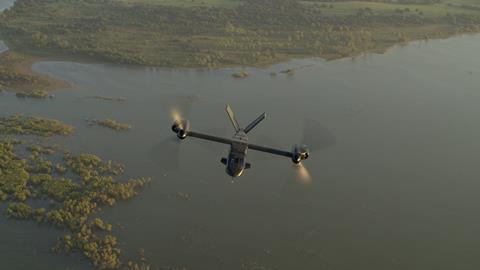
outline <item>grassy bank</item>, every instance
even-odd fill
[[[13,8],[3,13],[0,20],[0,35],[14,51],[38,55],[95,61],[168,67],[200,67],[215,68],[229,66],[263,66],[293,58],[315,56],[330,59],[353,56],[366,52],[382,52],[392,45],[418,39],[443,38],[457,33],[480,32],[480,9],[473,8],[469,0],[413,0],[396,3],[389,1],[339,1],[253,0],[178,0],[116,0],[94,1],[47,0],[43,1],[18,0]]]

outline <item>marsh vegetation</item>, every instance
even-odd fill
[[[65,124],[60,121],[41,117],[27,117],[20,114],[15,115],[7,116],[0,117],[0,134],[19,135],[32,135],[44,137],[50,137],[56,135],[63,135],[65,136],[73,134],[74,130],[73,126]]]
[[[331,59],[356,55],[368,51],[382,51],[394,44],[412,40],[445,37],[458,33],[479,32],[480,10],[465,7],[460,0],[454,5],[446,1],[307,1],[285,0],[206,1],[202,4],[181,4],[175,1],[119,1],[115,0],[97,1],[88,0],[78,1],[56,0],[47,1],[17,0],[14,7],[3,13],[0,19],[0,34],[14,50],[44,55],[63,56],[109,62],[170,67],[204,67],[213,68],[227,66],[249,65],[262,66],[294,57],[318,56]]]
[[[89,120],[85,120],[91,125],[96,125],[108,128],[113,130],[120,131],[126,131],[131,129],[132,127],[131,125],[123,123],[121,123],[115,120],[111,119],[98,120],[96,119],[87,119]]]
[[[88,258],[94,267],[98,269],[116,269],[122,266],[129,268],[140,264],[121,260],[122,251],[114,234],[115,226],[100,218],[101,208],[105,206],[112,207],[119,201],[127,200],[137,195],[138,190],[151,180],[147,178],[129,179],[121,179],[125,166],[109,161],[104,161],[98,156],[91,154],[84,154],[74,155],[66,151],[59,151],[58,147],[30,144],[15,140],[0,138],[0,202],[6,204],[5,215],[9,218],[23,220],[31,220],[41,224],[49,224],[67,232],[59,238],[53,250],[59,253],[68,253],[78,251]],[[29,134],[41,136],[58,135],[67,135],[71,133],[73,128],[66,126],[55,120],[40,118],[26,118],[18,116],[0,118],[0,136],[15,134]]]
[[[37,86],[41,83],[39,78],[30,75],[25,73],[19,72],[16,66],[25,59],[18,54],[12,53],[4,53],[0,55],[0,89],[21,88],[28,87]]]
[[[114,97],[104,96],[94,95],[96,96],[86,97],[88,98],[100,100],[109,101],[122,102],[126,102],[127,100],[126,98],[122,97]]]
[[[251,75],[247,72],[243,71],[240,72],[236,72],[232,74],[232,77],[240,79],[246,78],[247,77]]]
[[[33,72],[30,68],[31,65],[37,58],[30,55],[16,53],[16,52],[9,51],[0,54],[0,90],[14,90],[18,92],[24,93],[23,97],[43,98],[49,96],[46,92],[46,90],[50,90],[59,87],[67,86],[66,82],[61,82],[49,77]]]
[[[53,98],[54,96],[49,94],[47,91],[41,90],[35,90],[37,91],[29,92],[17,92],[16,95],[17,97],[24,98],[33,98],[38,99]]]

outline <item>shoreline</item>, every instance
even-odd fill
[[[24,59],[18,62],[13,65],[13,71],[22,74],[38,78],[44,85],[40,87],[33,84],[14,87],[5,90],[16,92],[33,92],[35,87],[50,92],[72,87],[71,83],[65,80],[57,79],[47,75],[37,72],[32,69],[33,64],[44,61],[55,61],[53,60],[92,64],[108,64],[142,68],[151,67],[172,70],[210,70],[233,69],[242,69],[249,68],[268,69],[275,65],[287,63],[294,60],[309,59],[320,59],[327,62],[359,57],[370,54],[374,54],[381,55],[398,46],[404,46],[412,44],[416,42],[442,40],[471,35],[480,35],[478,32],[464,32],[466,33],[447,34],[429,39],[414,39],[404,42],[398,42],[384,48],[377,48],[346,56],[340,57],[316,56],[310,55],[290,57],[286,56],[279,59],[281,61],[268,62],[242,66],[238,65],[226,65],[213,68],[203,67],[171,67],[127,64],[122,64],[113,62],[99,61],[86,57],[70,57],[61,55],[53,56],[43,56],[31,55],[36,52],[31,52],[24,54],[20,54]],[[17,57],[18,53],[10,49],[0,53],[0,59],[4,57]],[[296,70],[296,67],[291,68]]]
[[[43,74],[37,72],[32,69],[33,65],[38,62],[51,60],[50,59],[41,57],[33,56],[27,56],[27,58],[14,66],[14,71],[32,76],[40,78],[40,79],[48,84],[41,90],[50,91],[58,90],[64,88],[68,88],[72,86],[68,81],[53,78],[53,77]]]
[[[15,61],[11,67],[11,70],[16,73],[34,78],[38,80],[38,83],[22,84],[13,86],[5,87],[4,91],[5,90],[15,92],[32,92],[36,90],[42,90],[50,92],[56,90],[70,88],[72,85],[68,81],[57,79],[47,75],[37,72],[32,69],[33,64],[38,63],[36,62],[51,60],[48,58],[24,54],[20,55],[14,51],[8,50],[0,53],[0,59],[5,59],[9,60],[14,59],[21,57],[20,61]]]
[[[50,91],[70,85],[31,70],[31,65],[39,61],[63,61],[123,66],[135,69],[154,68],[175,71],[203,70],[207,71],[224,70],[240,70],[250,68],[270,70],[285,63],[287,70],[291,61],[306,59],[318,59],[324,61],[332,61],[386,53],[391,47],[404,46],[418,41],[444,39],[464,34],[480,33],[480,11],[453,7],[444,3],[439,4],[427,3],[420,5],[411,2],[399,4],[393,2],[374,4],[369,1],[361,1],[361,6],[354,3],[336,1],[328,7],[315,0],[305,1],[281,1],[275,4],[270,0],[242,0],[240,5],[233,9],[223,7],[213,8],[210,2],[200,9],[170,5],[154,5],[148,1],[139,1],[133,11],[130,6],[115,1],[71,2],[67,5],[61,0],[42,2],[27,8],[28,0],[19,1],[9,12],[2,12],[0,37],[11,51],[29,59],[14,67],[22,73],[16,73],[12,70],[15,63],[11,63],[3,79],[3,84],[18,89],[15,84],[39,84],[41,78],[44,82],[44,88]],[[52,16],[35,16],[46,12]]]

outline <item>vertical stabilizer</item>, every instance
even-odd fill
[[[227,104],[226,107],[226,111],[233,126],[236,132],[238,132],[240,130],[240,126],[238,122],[235,117],[234,113],[230,106],[230,105]]]
[[[248,133],[250,131],[256,126],[263,120],[266,118],[266,113],[261,114],[257,119],[256,119],[246,127],[244,131],[246,132],[244,133]]]

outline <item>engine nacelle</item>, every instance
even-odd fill
[[[189,124],[190,123],[186,120],[177,120],[179,121],[175,121],[172,126],[172,131],[176,133],[178,138],[183,140],[184,139],[188,136]]]
[[[292,159],[293,163],[298,164],[304,160],[308,159],[309,155],[309,151],[307,147],[304,145],[295,145],[293,150],[292,153]]]

